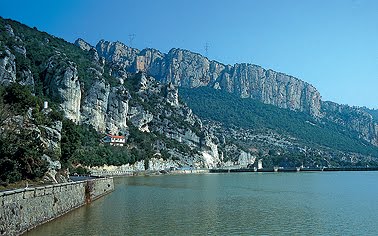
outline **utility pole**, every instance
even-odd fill
[[[129,37],[129,46],[132,47],[133,47],[133,42],[136,36],[136,34],[132,33],[134,34],[130,34],[128,35]]]

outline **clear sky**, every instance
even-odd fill
[[[378,0],[133,0],[32,0],[0,0],[0,16],[16,20],[72,42],[80,37],[94,45],[101,39],[120,42],[130,45],[130,34],[136,34],[131,46],[141,49],[148,47],[155,48],[167,53],[171,48],[182,48],[205,54],[205,46],[208,42],[208,57],[226,64],[231,64],[244,62],[256,64],[297,77],[314,85],[320,92],[324,100],[329,100],[344,104],[378,108]]]

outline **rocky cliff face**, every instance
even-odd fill
[[[362,112],[351,108],[335,109],[344,112],[349,112],[353,113],[354,120],[348,119],[343,119],[342,123],[330,116],[330,104],[321,101],[321,96],[314,86],[296,78],[288,75],[271,70],[267,70],[259,66],[245,63],[232,65],[225,65],[215,61],[211,61],[202,55],[185,50],[179,49],[172,49],[166,55],[154,49],[147,49],[140,51],[128,47],[118,42],[112,43],[104,41],[100,41],[95,47],[99,49],[99,56],[103,57],[110,62],[118,65],[120,71],[129,72],[142,71],[153,76],[159,81],[166,83],[171,83],[178,86],[193,88],[204,86],[220,89],[244,98],[252,98],[267,104],[271,104],[278,107],[307,113],[316,118],[324,118],[333,121],[361,134],[361,137],[373,144],[377,145],[378,136],[376,131],[377,124]]]
[[[246,148],[242,151],[239,146],[225,139],[223,130],[215,135],[210,126],[204,124],[186,105],[181,103],[179,99],[178,86],[193,88],[204,86],[229,92],[244,98],[252,98],[278,107],[307,113],[318,119],[329,119],[359,133],[363,139],[377,145],[378,127],[367,114],[353,108],[322,102],[318,91],[311,85],[296,78],[251,64],[225,65],[187,50],[173,49],[166,54],[154,49],[137,50],[118,42],[109,42],[102,40],[94,47],[80,39],[75,42],[77,47],[66,49],[73,45],[67,43],[63,46],[50,45],[52,39],[42,38],[38,43],[53,49],[42,55],[48,55],[47,59],[38,61],[38,65],[28,62],[28,48],[23,40],[23,33],[15,32],[10,25],[4,25],[4,29],[13,46],[0,42],[0,84],[6,85],[16,82],[29,85],[34,89],[41,87],[44,95],[57,102],[67,118],[79,124],[89,124],[101,133],[122,134],[128,135],[133,128],[142,133],[148,133],[155,138],[152,144],[153,154],[159,157],[164,154],[175,158],[175,166],[213,167],[224,165],[225,160],[244,164],[252,164],[256,158],[256,154]],[[47,150],[59,150],[59,128],[43,126],[38,128],[45,134],[43,142],[48,146]],[[239,132],[229,134],[234,137],[247,138]],[[164,165],[152,163],[153,168]],[[280,143],[274,141],[263,146]],[[353,114],[353,118],[347,118],[347,114]],[[35,74],[35,66],[40,70]],[[266,137],[255,136],[265,140]]]
[[[136,60],[136,56],[139,54],[139,50],[131,48],[125,45],[120,42],[114,42],[114,43],[102,40],[97,44],[96,49],[99,55],[109,62],[119,65],[122,67],[131,67],[135,61]],[[79,43],[78,41],[77,44]]]
[[[179,49],[172,49],[166,55],[154,49],[146,49],[140,52],[137,50],[133,50],[118,42],[112,43],[104,41],[100,41],[96,46],[100,55],[110,62],[118,65],[124,70],[133,72],[138,71],[142,71],[153,76],[163,83],[172,83],[179,86],[193,88],[203,86],[208,86],[218,89],[222,89],[228,92],[233,93],[243,98],[251,98],[283,108],[305,112],[317,117],[321,117],[320,108],[320,93],[311,85],[294,77],[290,76],[270,70],[266,70],[261,67],[250,64],[236,64],[233,66],[225,65],[215,61],[211,61],[202,55],[185,50]]]
[[[346,105],[342,105],[332,102],[326,101],[328,102],[322,102],[322,111],[325,115],[326,118],[336,123],[344,126],[358,133],[360,137],[368,142],[372,143],[373,145],[378,146],[378,124],[376,123],[371,115],[362,109],[357,107],[351,107]]]
[[[295,78],[287,75],[270,70],[266,70],[259,66],[248,64],[236,64],[228,70],[224,72],[219,80],[220,88],[236,94],[243,98],[251,98],[264,102],[262,103],[271,104],[283,108],[305,112],[317,117],[321,116],[320,111],[320,94],[313,86]]]
[[[62,108],[65,112],[66,117],[76,122],[80,122],[80,115],[81,93],[80,83],[78,78],[77,67],[74,63],[68,60],[65,56],[59,53],[51,57],[47,63],[45,71],[45,79],[44,81],[46,89],[46,93],[54,99],[58,100]]]
[[[85,58],[76,59],[72,57],[74,50],[69,51],[60,47],[53,46],[53,53],[49,52],[43,61],[39,57],[38,73],[34,67],[34,74],[38,74],[38,89],[35,85],[27,55],[27,45],[20,39],[14,40],[17,35],[24,36],[13,30],[10,24],[6,26],[12,48],[3,47],[0,51],[0,80],[3,85],[18,83],[30,85],[59,105],[65,117],[73,121],[77,124],[86,124],[91,126],[101,133],[119,134],[134,137],[136,131],[129,130],[136,128],[138,132],[150,133],[152,138],[153,153],[147,154],[159,157],[164,153],[164,158],[170,157],[174,159],[174,166],[214,167],[220,164],[216,138],[205,130],[200,119],[194,115],[190,109],[179,101],[178,89],[175,83],[161,84],[144,72],[147,68],[152,71],[161,69],[156,65],[163,55],[152,49],[141,52],[126,46],[118,42],[112,43],[102,41],[94,48],[80,38],[75,43],[84,53]],[[55,174],[60,165],[54,161],[61,155],[60,145],[62,124],[59,125],[38,127],[38,132],[43,134],[41,140],[45,147],[43,158],[51,167],[48,176],[56,181]],[[155,169],[159,166],[170,165],[173,160],[164,160],[164,164],[152,162],[150,169]],[[49,48],[51,43],[50,39],[45,39],[42,43]],[[142,72],[137,74],[129,72],[129,68]],[[25,56],[26,62],[22,65],[18,63]],[[151,158],[149,155],[142,158]]]
[[[204,167],[216,167],[221,161],[218,155],[217,145],[208,133],[203,133],[201,122],[188,108],[179,102],[177,86],[173,83],[166,85],[158,84],[153,77],[147,76],[143,72],[135,76],[126,69],[133,67],[139,71],[144,71],[147,67],[153,69],[153,64],[161,58],[156,50],[146,50],[142,53],[146,56],[135,56],[141,53],[118,42],[112,43],[101,41],[95,48],[80,39],[74,43],[83,50],[99,56],[93,56],[93,60],[98,61],[101,68],[101,58],[105,58],[109,68],[108,73],[119,81],[117,85],[110,85],[105,79],[101,69],[91,68],[93,76],[93,81],[86,92],[81,95],[81,101],[74,102],[73,108],[79,110],[76,117],[70,117],[66,112],[66,116],[75,121],[91,125],[101,132],[108,132],[114,134],[128,134],[128,124],[136,127],[143,132],[155,132],[188,146],[195,151],[191,157],[174,149],[170,150],[171,155],[179,157],[184,160],[181,165]],[[195,132],[190,126],[198,127]],[[80,89],[77,96],[72,94],[72,97],[79,97]],[[134,95],[130,94],[129,89],[133,90]],[[76,81],[67,77],[67,81]],[[65,112],[71,110],[64,107]],[[71,89],[65,89],[69,94]],[[182,120],[179,125],[175,122]],[[58,72],[60,67],[55,67]],[[65,74],[60,72],[57,74]]]
[[[8,84],[16,81],[16,68],[15,57],[10,51],[7,47],[5,50],[0,52],[0,72],[1,84]]]

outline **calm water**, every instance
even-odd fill
[[[378,172],[319,172],[305,173],[246,173],[191,175],[116,178],[116,190],[111,194],[32,231],[26,235],[166,235],[294,235],[378,235]]]

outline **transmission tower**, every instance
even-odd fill
[[[132,47],[133,47],[133,42],[136,36],[136,34],[131,34],[127,35],[129,36],[129,46]]]
[[[205,51],[205,56],[208,57],[208,53],[210,46],[207,41],[204,47]]]

